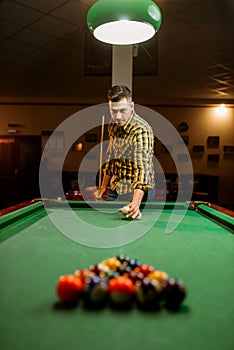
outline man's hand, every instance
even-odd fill
[[[107,190],[107,188],[111,178],[112,177],[108,175],[104,175],[102,182],[101,187],[99,187],[95,193],[96,199],[98,199],[105,198],[103,196]]]
[[[133,208],[131,202],[130,204],[119,209],[119,213],[120,211],[127,219],[130,218],[134,220],[138,220],[142,219],[142,215],[139,209],[134,212],[133,211]],[[131,213],[135,213],[133,214]]]
[[[140,206],[142,199],[144,195],[144,191],[143,191],[139,189],[135,189],[133,195],[132,201],[131,202],[128,206],[128,209],[125,214],[126,218],[138,219],[138,220],[142,218],[142,215],[140,211]],[[119,210],[122,211],[123,207]]]
[[[101,199],[106,191],[106,188],[102,187],[96,191],[95,194],[96,199]]]

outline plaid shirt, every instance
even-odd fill
[[[146,191],[155,186],[154,179],[153,152],[154,139],[153,132],[149,124],[143,119],[134,113],[133,113],[128,121],[124,126],[120,126],[115,123],[111,123],[108,128],[109,142],[106,157],[106,164],[104,168],[104,174],[112,176],[110,190],[115,190],[116,189],[119,194],[125,194],[131,192],[135,189],[139,189]]]

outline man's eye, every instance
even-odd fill
[[[126,113],[127,110],[126,109],[122,109],[120,110],[112,110],[112,114],[113,114],[122,113],[120,114]]]

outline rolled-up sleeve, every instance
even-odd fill
[[[132,184],[132,189],[140,189],[144,191],[148,190],[150,181],[149,180],[151,170],[150,165],[152,162],[153,152],[152,154],[153,144],[153,136],[150,130],[139,130],[134,141],[134,180]]]

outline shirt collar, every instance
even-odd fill
[[[130,130],[130,128],[133,121],[134,115],[135,117],[135,112],[133,111],[130,117],[126,123],[123,127],[123,129],[127,134]]]

